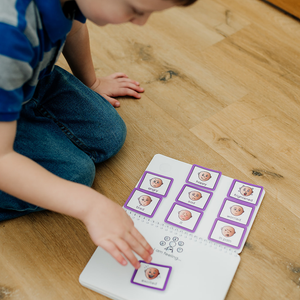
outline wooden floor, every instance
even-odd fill
[[[225,175],[266,187],[266,194],[241,256],[241,262],[226,299],[230,300],[237,299],[300,299],[300,68],[300,21],[259,0],[200,0],[193,7],[173,9],[153,15],[146,26],[140,27],[129,24],[99,28],[89,23],[93,57],[98,76],[103,76],[119,71],[127,73],[131,78],[140,81],[145,90],[141,100],[123,99],[118,111],[128,126],[128,137],[122,150],[113,158],[98,166],[94,188],[122,205],[154,155],[158,153],[192,164],[196,163],[212,169],[220,170]],[[95,249],[83,225],[77,220],[51,212],[43,212],[0,223],[0,299],[41,300],[56,299],[70,300],[96,299],[103,300],[107,298],[82,287],[78,282],[79,275]],[[59,65],[66,66],[62,58]]]

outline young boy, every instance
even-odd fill
[[[86,18],[100,26],[130,22],[140,25],[144,25],[151,13],[169,8],[176,5],[183,6],[191,4],[196,0],[46,0],[2,0],[0,4],[0,31],[1,35],[0,58],[0,221],[11,219],[33,212],[48,209],[80,219],[85,224],[94,243],[109,252],[120,264],[127,265],[124,255],[135,268],[139,268],[139,263],[133,251],[147,262],[151,261],[152,248],[134,226],[131,220],[120,206],[91,188],[95,174],[95,163],[100,163],[117,153],[123,145],[126,135],[126,126],[114,108],[121,104],[113,97],[128,96],[138,98],[143,90],[136,81],[129,79],[124,73],[116,73],[104,78],[97,78],[94,70],[90,52]],[[54,65],[62,50],[75,76]]]

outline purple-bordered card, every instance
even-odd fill
[[[139,269],[135,270],[133,275],[131,279],[131,283],[146,287],[148,288],[160,290],[165,290],[172,270],[172,267],[158,264],[151,263],[147,263],[144,261],[140,261],[141,265]]]
[[[253,205],[257,205],[258,204],[261,197],[263,191],[263,187],[261,186],[251,184],[241,181],[234,179],[231,185],[228,193],[227,196],[231,198],[246,202]]]
[[[254,212],[254,207],[237,200],[233,201],[232,199],[224,199],[223,203],[219,212],[218,217],[246,226],[248,226]]]
[[[173,204],[165,219],[165,222],[191,232],[195,232],[203,215],[203,212],[197,211],[193,209],[190,207],[182,205],[177,203],[173,203]]]
[[[186,180],[186,182],[194,185],[212,190],[215,190],[220,179],[222,173],[220,171],[216,171],[211,169],[205,168],[201,166],[197,165],[194,164],[191,169]]]
[[[208,239],[219,243],[228,246],[239,249],[246,233],[246,228],[244,227],[239,226],[234,223],[229,221],[225,221],[218,219],[216,219],[210,232],[209,235]]]
[[[154,215],[160,204],[162,200],[162,197],[155,196],[149,193],[136,189],[134,189],[131,193],[124,205],[124,207],[128,209],[136,212],[142,215],[144,215],[150,218],[152,218]]]
[[[173,182],[173,178],[168,177],[154,173],[146,171],[143,175],[137,188],[148,192],[152,194],[159,195],[163,197],[166,197],[170,189]]]
[[[189,185],[184,185],[178,195],[176,199],[176,201],[181,202],[193,207],[195,209],[205,210],[213,194],[212,192],[206,191],[196,187]]]

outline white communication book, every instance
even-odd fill
[[[152,160],[126,202],[124,208],[132,219],[136,227],[143,235],[154,249],[151,263],[141,262],[141,268],[137,271],[128,263],[125,267],[120,265],[106,252],[102,248],[98,247],[81,274],[79,280],[82,285],[114,300],[168,300],[197,299],[220,300],[225,298],[240,261],[239,254],[242,250],[264,196],[265,192],[263,187],[248,183],[222,175],[220,171],[210,169],[201,165],[192,165],[158,154]]]

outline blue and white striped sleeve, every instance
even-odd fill
[[[24,99],[23,84],[31,78],[33,70],[30,64],[33,59],[34,55],[33,49],[24,32],[19,26],[18,13],[15,5],[17,0],[1,0],[0,5],[0,36],[1,40],[0,45],[0,121],[12,121],[18,119]]]

